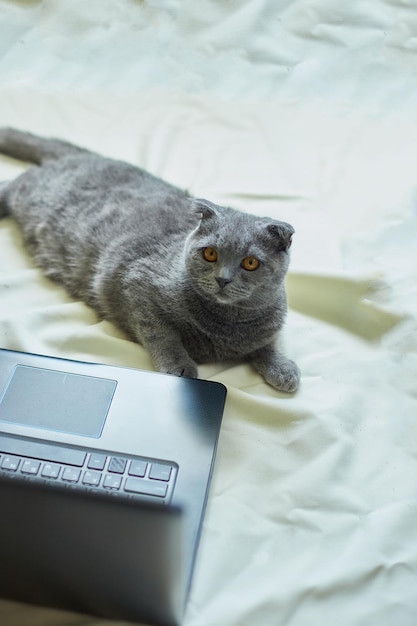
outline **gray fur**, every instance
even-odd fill
[[[64,285],[71,295],[86,302],[102,317],[115,323],[133,339],[147,348],[157,369],[164,372],[191,377],[197,377],[197,363],[219,361],[250,361],[268,383],[278,389],[292,392],[298,387],[299,369],[277,349],[276,340],[287,311],[284,281],[289,262],[289,249],[294,229],[289,224],[248,214],[203,200],[193,199],[185,192],[132,165],[106,158],[59,140],[49,140],[11,129],[1,129],[0,134],[0,153],[37,164],[6,185],[0,186],[0,217],[11,213],[20,224],[26,244],[35,261],[46,275]],[[249,272],[240,265],[250,255],[261,261],[258,269]],[[214,247],[219,254],[216,262],[204,260],[202,251],[206,247]]]

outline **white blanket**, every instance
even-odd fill
[[[274,391],[247,365],[208,364],[200,368],[201,377],[220,381],[228,387],[228,398],[195,574],[184,626],[414,626],[417,622],[417,162],[417,5],[411,0],[366,0],[358,3],[335,0],[116,0],[0,1],[0,124],[60,137],[141,166],[201,197],[292,223],[296,229],[288,287],[290,308],[282,339],[285,352],[299,364],[303,375],[299,391],[292,396]],[[24,250],[17,225],[9,218],[0,221],[0,347],[148,369],[152,363],[143,348],[130,342],[111,323],[98,321],[93,312],[40,274]],[[0,605],[0,623],[9,626],[103,625],[105,621],[2,601]],[[0,157],[0,181],[22,172],[22,164]]]

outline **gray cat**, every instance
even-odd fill
[[[220,361],[248,361],[275,389],[294,392],[299,384],[299,369],[278,350],[276,340],[286,314],[287,307],[284,281],[289,263],[289,250],[294,229],[288,223],[259,217],[190,197],[187,193],[132,165],[103,157],[60,140],[42,138],[12,129],[0,129],[0,153],[36,164],[14,180],[0,185],[0,217],[12,214],[20,224],[26,244],[35,261],[45,274],[63,285],[71,295],[84,301],[102,317],[113,322],[149,351],[155,367],[160,371],[181,376],[197,377],[197,363]]]

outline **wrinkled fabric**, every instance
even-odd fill
[[[54,135],[141,166],[200,197],[292,223],[296,229],[287,286],[290,307],[281,339],[283,350],[301,366],[301,389],[292,395],[277,392],[247,365],[209,364],[200,367],[200,376],[227,385],[228,396],[206,516],[184,626],[334,626],[415,626],[417,619],[417,112],[417,6],[410,0],[371,0],[343,3],[338,0],[248,1],[115,0],[111,2],[73,0],[19,2],[0,0],[0,125],[11,125],[45,135]],[[148,353],[40,273],[24,249],[18,228],[11,218],[0,220],[0,347],[151,370]],[[6,626],[104,626],[107,621],[1,601],[0,622]],[[0,156],[0,181],[12,178],[27,166]]]

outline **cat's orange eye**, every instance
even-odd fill
[[[256,270],[259,266],[260,262],[257,258],[253,256],[249,256],[244,259],[243,260],[241,264],[244,269],[248,271],[252,271]]]
[[[213,262],[217,261],[218,257],[218,254],[216,249],[211,247],[205,247],[203,251],[203,256],[205,260],[209,262]]]

